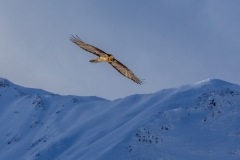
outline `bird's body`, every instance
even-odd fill
[[[91,60],[89,61],[93,63],[102,62],[112,62],[114,58],[112,55],[104,55],[102,56],[101,56],[98,58]]]
[[[69,38],[72,42],[76,44],[81,48],[91,53],[92,53],[99,57],[97,58],[89,61],[92,63],[104,62],[108,62],[110,64],[120,73],[124,76],[132,80],[136,83],[138,84],[142,84],[143,82],[138,78],[124,65],[120,62],[115,59],[113,55],[108,54],[101,50],[96,47],[95,47],[84,42],[77,36],[73,36]]]

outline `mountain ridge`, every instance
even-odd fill
[[[71,160],[84,159],[165,159],[240,159],[240,125],[236,122],[239,122],[240,106],[240,86],[235,84],[216,79],[209,79],[193,84],[182,86],[178,88],[166,89],[150,94],[140,94],[128,96],[124,98],[111,101],[96,97],[64,96],[37,89],[35,94],[34,89],[30,89],[16,85],[5,79],[0,78],[0,128],[2,132],[0,134],[0,159],[22,159],[26,160],[41,159],[67,159]]]

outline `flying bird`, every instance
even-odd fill
[[[89,61],[92,63],[103,62],[107,62],[113,66],[116,70],[124,76],[130,79],[136,83],[141,85],[142,84],[143,84],[142,80],[141,80],[133,74],[133,72],[127,68],[127,67],[117,60],[115,59],[113,55],[105,53],[105,52],[99,49],[98,48],[88,44],[82,41],[77,35],[75,36],[72,35],[70,38],[71,41],[76,44],[81,48],[91,53],[92,53],[99,57],[97,58]]]

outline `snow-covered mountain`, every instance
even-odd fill
[[[16,85],[5,79],[0,78],[0,160],[7,160],[89,160],[93,159],[102,160],[138,160],[211,160],[215,159],[220,160],[240,160],[240,86],[216,79],[208,79],[195,84],[183,86],[179,88],[162,90],[156,93],[141,95],[134,95],[112,101],[96,97],[64,96],[51,93],[43,90],[26,88]]]

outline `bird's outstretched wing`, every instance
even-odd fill
[[[124,65],[120,62],[115,59],[111,62],[108,63],[110,64],[119,72],[124,76],[130,79],[136,83],[141,85],[142,83],[143,85],[143,81],[141,80],[132,73],[131,70],[130,70]]]
[[[84,42],[77,36],[78,35],[74,36],[72,35],[70,38],[71,41],[76,44],[81,48],[100,57],[101,56],[108,54],[101,50],[96,47],[95,47]]]

